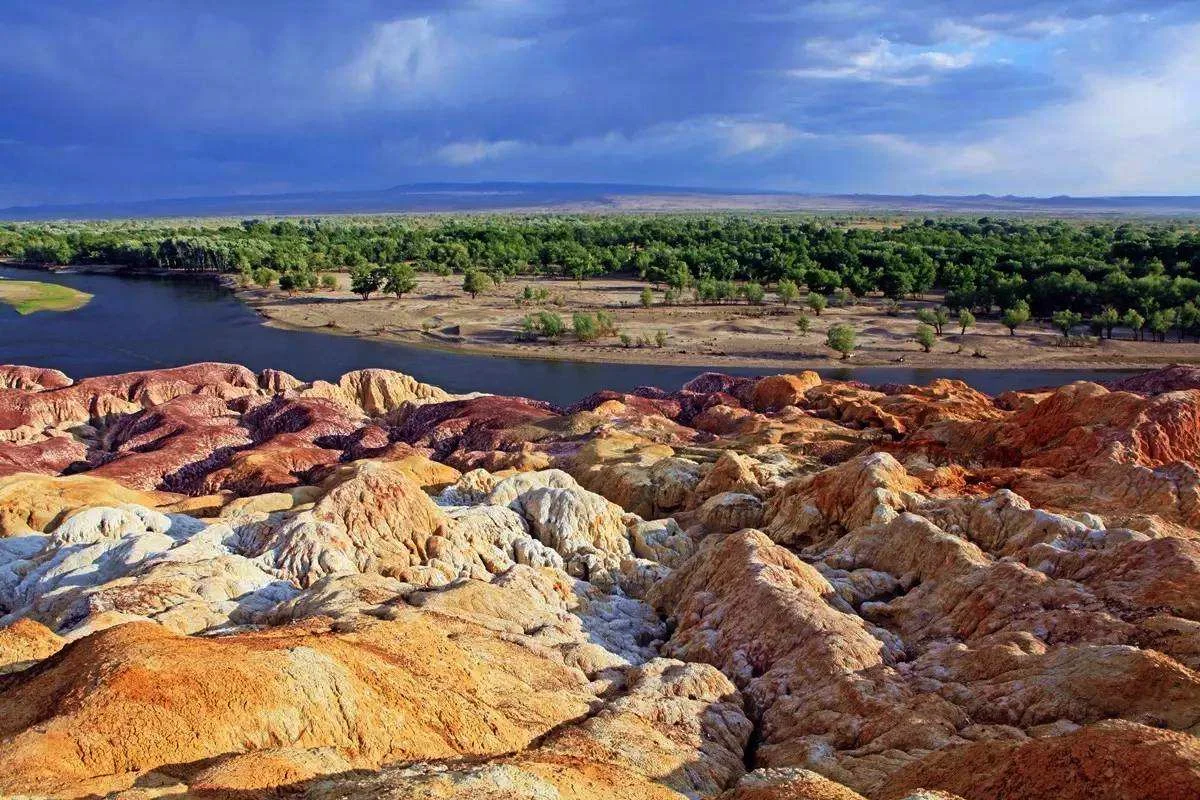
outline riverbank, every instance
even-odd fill
[[[275,289],[235,288],[235,294],[272,326],[495,356],[608,363],[778,369],[842,366],[905,366],[927,369],[1118,369],[1151,368],[1172,363],[1200,363],[1200,344],[1133,341],[1131,332],[1118,330],[1115,337],[1065,347],[1058,332],[1044,325],[1026,324],[1013,336],[995,319],[982,319],[964,334],[951,322],[927,354],[915,339],[918,308],[935,306],[938,298],[902,302],[898,316],[888,315],[882,299],[870,299],[846,308],[828,307],[817,316],[801,302],[786,307],[770,296],[765,304],[664,304],[662,292],[656,292],[651,308],[640,305],[644,282],[623,278],[600,278],[581,282],[542,279],[514,280],[472,299],[461,290],[461,276],[419,275],[416,290],[402,298],[374,295],[366,301],[348,291],[348,276],[337,274],[338,289],[292,294]],[[522,319],[543,310],[561,316],[569,331],[557,341],[522,341]],[[569,332],[573,313],[595,314],[602,311],[612,316],[618,334],[583,343]],[[826,332],[834,324],[849,324],[857,331],[858,347],[848,362],[825,346]],[[542,302],[519,304],[515,298],[527,287],[547,293]],[[800,331],[796,321],[808,316],[809,331]],[[660,331],[667,337],[661,348],[655,343]]]

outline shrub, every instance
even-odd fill
[[[491,289],[493,285],[493,281],[486,273],[476,270],[472,270],[465,273],[462,290],[470,294],[473,300],[480,293],[486,292]]]
[[[622,346],[626,348],[630,348],[633,344],[633,340],[629,335],[625,333],[621,333],[619,337],[621,342]]]
[[[901,304],[895,300],[889,300],[884,306],[884,311],[887,316],[895,317],[899,316],[902,310]]]
[[[811,320],[806,314],[801,314],[796,320],[796,326],[801,333],[806,333],[810,330],[811,324]]]
[[[327,273],[320,276],[320,286],[327,290],[336,290],[338,287],[338,281],[336,276],[332,274]]]
[[[535,318],[537,328],[539,333],[543,336],[550,339],[555,340],[562,336],[566,329],[565,324],[561,316],[556,313],[546,311],[542,311],[537,314]]]
[[[839,288],[834,293],[834,299],[836,304],[840,307],[845,307],[854,305],[855,302],[853,294],[846,288]]]
[[[595,317],[590,314],[576,312],[572,318],[574,332],[577,338],[582,342],[589,342],[598,339],[600,335],[600,330]]]
[[[661,349],[665,346],[668,340],[668,334],[665,330],[659,329],[655,334],[655,342],[657,347]]]
[[[740,292],[750,305],[761,305],[765,297],[765,291],[761,284],[757,283],[749,283],[744,285],[740,288]]]
[[[850,354],[856,348],[856,333],[853,327],[847,324],[838,324],[831,327],[827,332],[827,346],[842,354],[842,360],[848,359]]]
[[[280,276],[278,272],[269,268],[264,267],[260,267],[252,271],[251,276],[254,283],[263,288],[268,288],[275,284]]]
[[[653,290],[649,287],[645,287],[642,291],[640,297],[640,302],[643,308],[649,308],[653,305],[654,297]]]
[[[820,316],[822,311],[827,307],[828,303],[827,299],[821,294],[814,292],[810,292],[807,297],[806,302],[809,309],[813,311],[816,316]]]
[[[613,336],[617,334],[617,330],[614,319],[610,313],[606,311],[598,311],[595,316],[598,332],[600,336]]]
[[[920,323],[917,328],[916,339],[926,353],[931,352],[932,347],[936,340],[936,330],[931,326],[924,323]]]

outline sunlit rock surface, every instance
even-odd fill
[[[1107,386],[1087,383],[991,398],[958,381],[870,387],[804,373],[755,379],[704,374],[680,389],[596,393],[565,409],[520,397],[454,396],[395,372],[368,369],[309,385],[280,371],[205,364],[77,381],[38,367],[0,366],[0,765],[2,796],[414,798],[968,798],[1187,798],[1200,796],[1200,387],[1194,368],[1172,367]]]

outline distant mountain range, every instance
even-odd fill
[[[263,195],[238,195],[60,205],[19,206],[0,209],[0,219],[9,221],[242,216],[464,212],[549,212],[787,211],[844,213],[1017,214],[1067,216],[1200,216],[1200,196],[1036,197],[977,195],[970,196],[835,194],[804,194],[764,191],[738,191],[625,184],[492,182],[488,183],[422,183],[397,186],[381,190],[310,192]]]

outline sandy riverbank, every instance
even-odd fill
[[[656,293],[656,306],[642,309],[639,299],[644,283],[619,277],[580,282],[543,279],[513,280],[473,299],[461,291],[461,277],[419,276],[417,290],[401,299],[375,294],[366,302],[348,291],[346,275],[339,275],[339,290],[290,295],[279,290],[239,289],[236,294],[274,325],[513,357],[628,363],[718,365],[778,368],[829,366],[839,363],[839,357],[824,346],[827,328],[836,323],[850,323],[858,332],[858,347],[849,364],[864,366],[901,365],[934,368],[1119,368],[1152,367],[1170,363],[1200,363],[1200,344],[1133,342],[1128,331],[1118,331],[1117,338],[1079,347],[1060,347],[1058,333],[1043,325],[1028,324],[1013,336],[995,319],[983,319],[964,335],[950,325],[928,354],[914,341],[916,308],[935,305],[936,298],[905,302],[900,316],[888,316],[881,299],[870,299],[849,308],[828,308],[817,317],[800,302],[785,308],[769,295],[765,305],[661,305],[662,293]],[[519,341],[524,316],[542,310],[558,313],[570,327],[573,312],[609,311],[619,330],[634,340],[653,340],[657,331],[667,331],[666,346],[625,347],[617,336],[586,343],[566,334],[558,343]],[[549,290],[550,299],[542,304],[518,305],[513,298],[528,285]],[[802,313],[810,316],[811,330],[802,334],[795,323]]]

